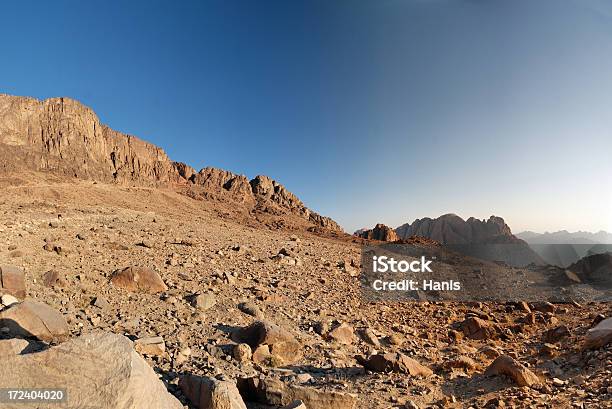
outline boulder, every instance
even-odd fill
[[[191,301],[192,305],[196,308],[202,311],[205,311],[213,307],[216,303],[216,298],[215,294],[211,293],[205,293],[203,294],[198,294],[194,296]]]
[[[270,355],[285,364],[293,363],[301,357],[301,346],[299,342],[293,334],[277,325],[266,321],[257,321],[252,324],[235,332],[232,336],[236,342],[248,344],[254,350],[254,358],[258,347],[264,345],[268,346]]]
[[[6,339],[0,340],[0,360],[5,356],[13,355],[17,355],[21,353],[26,350],[29,346],[29,342],[27,340],[14,338],[16,339]]]
[[[494,324],[489,321],[476,317],[469,317],[460,324],[461,331],[462,330],[466,337],[478,340],[484,340],[494,338],[497,336],[497,329]]]
[[[540,384],[539,378],[531,371],[523,365],[508,355],[501,355],[492,362],[485,372],[485,376],[505,375],[512,379],[518,386],[530,386]]]
[[[587,332],[585,341],[584,346],[585,349],[595,349],[600,348],[612,342],[612,318],[607,318],[600,322],[593,328],[589,329]]]
[[[183,405],[167,391],[164,385],[145,361],[134,351],[131,341],[121,335],[106,333],[94,333],[75,338],[60,345],[37,353],[3,357],[0,361],[0,372],[11,376],[0,376],[0,388],[30,388],[34,385],[38,388],[65,388],[67,396],[66,407],[77,408],[163,409],[182,409]]]
[[[158,273],[149,268],[143,267],[128,267],[121,270],[116,270],[111,277],[111,283],[116,286],[123,288],[129,291],[137,292],[156,293],[166,291],[167,287],[160,277]]]
[[[0,312],[0,327],[8,328],[8,334],[15,337],[34,338],[46,342],[66,339],[69,333],[68,325],[65,319],[61,314],[45,304],[35,301],[27,300],[20,303],[13,304],[8,308]]]
[[[275,406],[290,405],[299,399],[309,409],[352,409],[356,407],[357,399],[355,395],[343,392],[306,387],[298,385],[288,385],[278,379],[272,378],[252,377],[240,379],[238,385],[240,392],[245,399],[267,405]]]
[[[165,343],[162,337],[158,336],[154,337],[148,337],[139,339],[134,342],[134,347],[136,351],[144,355],[155,356],[162,356],[165,352]]]
[[[357,357],[358,361],[367,369],[376,372],[398,372],[408,374],[412,376],[422,376],[427,377],[432,375],[433,371],[415,360],[401,353],[388,353],[384,354],[376,354],[372,355],[368,358],[361,357]]]
[[[25,279],[24,273],[22,269],[18,267],[9,265],[2,265],[0,268],[0,293],[4,293],[9,294],[21,299],[25,298],[26,294]]]
[[[327,336],[330,340],[334,341],[340,344],[349,345],[355,342],[356,338],[353,327],[347,323],[343,323],[330,331]]]
[[[202,377],[189,374],[181,377],[179,381],[179,386],[185,395],[193,405],[199,409],[246,409],[246,406],[234,382],[228,381],[223,381],[212,378]]]

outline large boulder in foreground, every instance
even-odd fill
[[[143,292],[152,294],[166,291],[167,287],[159,275],[154,270],[144,267],[131,266],[114,272],[111,278],[111,283],[116,286],[120,287],[133,292]]]
[[[0,328],[8,328],[8,334],[13,337],[34,338],[39,340],[48,342],[53,341],[60,341],[68,337],[69,332],[69,328],[64,316],[47,305],[36,301],[27,300],[20,303],[13,304],[8,308],[0,312]]]
[[[485,372],[485,376],[505,375],[512,379],[518,386],[531,386],[541,383],[538,377],[533,372],[511,357],[507,355],[501,355],[492,362]]]
[[[607,318],[600,322],[595,327],[588,330],[585,341],[584,346],[585,349],[597,349],[602,347],[612,342],[612,318]]]
[[[26,295],[25,278],[23,270],[19,267],[8,265],[2,265],[0,268],[0,294],[10,294],[18,298],[23,299]]]
[[[177,399],[167,392],[166,388],[146,362],[134,351],[131,341],[121,335],[106,333],[93,333],[76,338],[41,352],[23,355],[5,356],[0,361],[0,388],[65,388],[67,395],[66,405],[57,407],[84,408],[149,409],[182,409],[183,405]],[[22,408],[22,404],[2,406],[12,408]]]
[[[230,381],[222,381],[214,378],[202,377],[188,374],[180,378],[179,385],[185,395],[193,405],[199,409],[246,409],[246,406],[234,382]]]

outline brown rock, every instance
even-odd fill
[[[235,341],[248,344],[254,351],[254,360],[257,353],[257,348],[261,345],[267,345],[271,355],[281,360],[283,364],[293,363],[301,357],[301,345],[293,335],[288,331],[275,324],[265,321],[257,321],[249,326],[235,332],[233,336]]]
[[[14,304],[10,307],[0,312],[0,327],[5,327],[9,329],[9,335],[21,337],[32,337],[44,341],[63,340],[69,335],[69,329],[65,319],[61,314],[45,304],[34,301],[27,300],[20,303]]]
[[[507,355],[501,355],[489,366],[485,372],[485,376],[501,375],[505,375],[509,377],[519,386],[531,386],[536,384],[540,384],[539,378],[527,368],[511,357]]]
[[[353,327],[346,323],[342,323],[330,331],[327,336],[331,340],[341,344],[348,345],[353,344],[356,338]]]
[[[246,409],[246,406],[234,382],[228,381],[222,381],[214,378],[202,377],[188,374],[181,377],[179,381],[179,385],[184,394],[195,407],[199,409]]]
[[[15,338],[13,339],[4,339],[0,340],[0,359],[5,356],[13,355],[17,355],[21,353],[28,348],[29,344],[27,340]]]
[[[169,393],[148,364],[133,350],[131,341],[120,335],[105,333],[96,333],[81,336],[37,353],[7,356],[0,359],[0,373],[11,376],[0,376],[0,388],[30,388],[34,385],[38,388],[67,388],[70,408],[166,409],[182,409],[183,405]],[[41,404],[34,407],[50,407],[53,405]]]
[[[358,357],[358,361],[367,369],[376,372],[399,372],[408,374],[414,376],[422,376],[427,377],[433,374],[432,370],[422,365],[415,360],[407,356],[400,353],[387,353],[385,354],[375,354],[366,359],[362,357]]]
[[[251,348],[248,344],[242,343],[234,346],[233,351],[233,357],[239,362],[245,362],[251,360],[252,356],[252,352]],[[268,353],[269,355],[269,350]]]
[[[570,330],[564,325],[562,325],[551,329],[545,332],[544,337],[544,342],[549,343],[555,343],[566,337],[570,335]]]
[[[128,267],[121,270],[116,270],[111,277],[111,283],[116,286],[123,288],[129,291],[139,292],[156,293],[166,291],[167,287],[158,274],[151,269],[142,267]]]
[[[466,337],[478,340],[484,340],[494,338],[497,336],[497,329],[494,324],[490,322],[477,317],[469,317],[460,324],[460,328],[466,336]]]
[[[66,283],[65,282],[64,278],[55,270],[48,270],[43,276],[43,284],[47,287],[51,288],[54,287],[64,287]]]
[[[157,336],[155,337],[149,337],[137,339],[134,343],[134,349],[138,352],[144,355],[155,356],[162,356],[165,352],[165,343],[162,337]]]
[[[331,391],[296,385],[287,385],[278,379],[253,377],[251,378],[241,379],[238,384],[241,393],[246,399],[261,403],[268,405],[288,405],[297,400],[301,400],[308,409],[355,409],[357,400],[356,396],[351,394],[335,391]]]
[[[366,230],[359,233],[359,237],[372,240],[388,241],[390,242],[399,240],[399,238],[395,231],[391,228],[383,224],[377,224],[374,228],[370,230]]]
[[[2,265],[0,268],[0,293],[7,293],[12,295],[21,299],[25,298],[26,294],[25,279],[24,273],[22,269],[18,267],[9,265]]]
[[[612,318],[608,318],[598,323],[595,327],[588,330],[586,336],[584,344],[584,349],[595,349],[600,348],[612,342]]]

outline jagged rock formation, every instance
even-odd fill
[[[172,161],[161,148],[132,136],[121,133],[101,124],[94,111],[75,100],[67,98],[53,98],[42,101],[36,99],[0,94],[0,172],[27,171],[47,172],[58,176],[141,186],[167,186],[183,191],[193,197],[231,200],[258,211],[270,212],[274,214],[294,214],[317,226],[336,231],[341,231],[340,226],[332,220],[312,212],[299,199],[280,184],[266,176],[258,176],[251,180],[224,170],[208,167],[197,172],[186,164]]]
[[[582,282],[598,285],[608,288],[612,288],[612,253],[605,253],[601,254],[595,254],[584,257],[567,268],[578,275]]]
[[[404,239],[413,236],[419,236],[429,238],[444,244],[460,244],[483,243],[489,242],[491,238],[500,236],[513,237],[510,229],[501,217],[492,216],[486,221],[476,219],[472,217],[465,221],[460,217],[454,214],[447,214],[435,219],[428,218],[418,219],[411,224],[405,224],[397,228],[396,231],[400,237]]]
[[[391,228],[383,224],[378,223],[373,229],[369,230],[364,230],[354,233],[359,237],[372,240],[389,241],[395,241],[399,239],[397,233]]]
[[[429,218],[417,219],[411,224],[405,224],[397,228],[396,231],[400,239],[406,239],[413,236],[426,237],[465,254],[483,259],[503,262],[515,266],[524,266],[532,263],[539,264],[543,263],[542,259],[529,247],[527,243],[513,235],[510,228],[501,217],[492,216],[487,220],[481,220],[471,217],[465,220],[454,214],[447,214],[434,219]]]

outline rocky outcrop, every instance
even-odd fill
[[[400,239],[406,239],[416,236],[425,237],[436,241],[452,249],[467,255],[487,260],[498,261],[514,266],[525,266],[531,264],[543,264],[542,259],[531,249],[527,243],[513,235],[510,228],[501,217],[492,216],[487,220],[481,220],[471,217],[465,220],[454,214],[447,214],[435,219],[428,218],[418,219],[411,224],[405,224],[397,228],[396,231]]]
[[[568,267],[569,271],[576,273],[582,282],[588,283],[608,288],[612,287],[612,253],[604,253],[602,254],[595,254],[585,257]]]
[[[389,227],[383,224],[378,223],[373,229],[369,230],[363,230],[355,233],[359,237],[371,240],[388,241],[395,241],[399,239],[399,238],[395,231]]]
[[[180,409],[184,406],[174,397],[170,395],[151,367],[134,351],[131,341],[121,335],[106,333],[94,333],[75,338],[60,345],[37,353],[16,355],[4,355],[0,361],[0,372],[6,375],[0,377],[0,388],[30,388],[34,385],[38,388],[64,388],[67,397],[65,407],[80,408],[166,409]],[[13,406],[8,407],[20,407],[19,403]]]
[[[489,243],[493,237],[513,237],[510,229],[500,217],[492,216],[487,220],[481,220],[471,217],[467,221],[454,214],[447,214],[435,219],[427,218],[417,219],[411,224],[405,224],[397,228],[396,231],[401,239],[405,239],[412,236],[417,236],[426,237],[444,244],[458,244]]]
[[[335,231],[341,231],[340,226],[330,219],[312,212],[294,195],[277,182],[266,176],[258,176],[251,180],[224,170],[208,167],[197,172],[186,164],[172,161],[161,148],[133,136],[116,131],[102,124],[93,110],[70,98],[52,98],[42,101],[36,99],[0,94],[0,172],[29,171],[46,172],[56,176],[143,186],[160,186],[173,187],[194,197],[199,197],[235,201],[250,209],[285,214],[295,214],[316,226]]]

